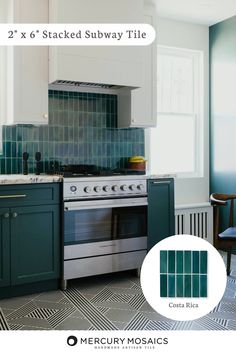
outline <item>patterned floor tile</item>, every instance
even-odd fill
[[[236,304],[230,303],[221,303],[220,308],[219,306],[220,310],[220,311],[225,312],[230,312],[235,313],[236,311]]]
[[[53,328],[56,330],[87,330],[91,327],[91,323],[88,320],[84,318],[83,319],[74,317],[68,317],[57,326]]]
[[[236,330],[236,320],[228,320],[227,326],[229,330]]]
[[[219,312],[221,311],[215,313],[211,313],[207,315],[208,317],[213,319],[217,318],[229,320],[232,319],[234,320],[236,318],[236,314],[232,312]]]
[[[199,331],[205,330],[203,329],[205,328],[200,325],[194,322],[193,323],[191,327],[191,330],[201,330]]]
[[[191,330],[193,325],[193,322],[195,321],[174,321],[172,324],[171,330]]]
[[[69,288],[65,293],[65,295],[74,305],[74,306],[78,308],[91,323],[94,326],[98,329],[107,330],[117,329],[112,323],[110,320],[105,317],[102,313],[98,311],[96,307],[85,298],[80,292],[73,288]]]
[[[74,308],[67,308],[65,309],[61,309],[59,310],[49,318],[48,317],[48,322],[51,326],[53,328],[57,327],[60,323],[61,323],[72,314],[77,310]]]
[[[141,291],[141,286],[142,285],[138,284],[135,283],[132,287],[131,289],[135,289],[136,290]]]
[[[70,317],[85,318],[83,314],[77,309],[70,315]]]
[[[128,302],[129,304],[129,302],[134,296],[135,295],[127,294],[113,294],[109,299],[109,301],[119,302],[123,303],[121,302],[125,303]]]
[[[21,297],[4,300],[0,300],[0,329],[21,330],[68,330],[145,330],[236,330],[236,257],[233,256],[234,261],[233,266],[235,267],[228,279],[227,288],[221,303],[208,315],[197,320],[193,321],[171,321],[163,316],[155,312],[152,308],[146,301],[142,293],[139,279],[135,276],[133,272],[126,272],[95,277],[80,279],[68,282],[68,289],[65,291],[55,291],[42,293]]]
[[[25,317],[21,317],[23,318],[17,318],[10,320],[8,320],[9,325],[13,324],[15,325],[19,325],[23,326],[24,325],[34,327],[42,328],[47,329],[51,329],[52,327],[46,319],[31,318]]]
[[[127,324],[128,323],[124,322],[112,321],[115,326],[120,330],[124,330],[124,329]]]
[[[37,331],[38,330],[42,331],[43,330],[51,330],[47,328],[34,327],[30,326],[23,326],[19,329],[24,330],[28,330],[26,331],[32,330]]]
[[[31,312],[37,309],[37,305],[32,301],[30,301],[12,312],[6,316],[7,320],[12,320],[12,319],[25,317]]]
[[[7,321],[6,320],[6,319],[2,311],[1,310],[0,308],[0,329],[3,330],[8,330],[10,329]]]
[[[110,290],[111,289],[105,288],[101,290],[98,294],[94,296],[91,300],[93,303],[103,302],[109,299],[113,294],[114,293]]]
[[[134,282],[128,279],[123,279],[119,278],[121,279],[113,280],[110,284],[109,282],[109,287],[116,288],[130,289],[134,286]]]
[[[64,296],[62,292],[58,290],[59,291],[55,291],[47,292],[41,294],[35,298],[34,299],[34,300],[41,301],[51,302],[55,303],[56,302],[60,302],[63,298],[64,300]]]
[[[110,287],[111,286],[107,287],[111,292],[112,290],[112,293],[121,294],[126,294],[126,295],[128,294],[133,295],[142,293],[142,292],[139,288],[139,290],[132,288],[122,288]]]
[[[163,322],[149,321],[145,328],[145,330],[168,330],[172,329],[172,322]]]
[[[207,316],[206,316],[195,321],[197,324],[201,325],[204,329],[211,330],[227,330],[227,328],[220,324],[216,322],[212,319]]]
[[[10,324],[9,328],[10,326],[10,330],[18,330],[23,328],[25,326],[14,324]]]
[[[228,323],[228,320],[220,318],[213,318],[214,321],[225,327],[227,327]]]
[[[139,310],[140,313],[147,318],[152,321],[156,321],[165,322],[171,321],[169,319],[156,312],[151,312],[141,311]],[[174,324],[174,321],[173,322]]]
[[[108,300],[103,302],[93,303],[94,306],[98,308],[99,307],[106,307],[115,309],[128,310],[134,310],[134,309],[130,304],[121,302],[111,301],[108,298]]]
[[[0,307],[4,309],[10,309],[14,310],[17,309],[22,306],[30,302],[32,298],[30,297],[13,297],[15,298],[5,299],[0,300]]]
[[[38,308],[29,313],[26,317],[34,318],[38,318],[47,319],[54,314],[60,310],[56,309],[52,309],[42,308]]]
[[[14,311],[16,310],[14,310],[10,309],[12,310],[1,308],[3,309],[1,309],[3,314],[4,314],[5,317]]]
[[[109,309],[108,307],[97,307],[96,305],[96,307],[101,313],[105,314]]]
[[[147,325],[149,321],[149,320],[140,313],[137,313],[132,319],[126,326],[124,329],[127,330],[144,330]]]
[[[133,308],[137,310],[141,308],[141,307],[146,301],[146,300],[143,294],[141,293],[139,294],[137,294],[132,297],[128,302],[128,304],[132,306]]]
[[[109,309],[106,313],[106,317],[110,319],[111,321],[126,322],[126,323],[130,321],[137,313],[137,311],[124,310],[118,309]]]

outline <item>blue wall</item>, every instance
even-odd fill
[[[211,90],[210,94],[211,102],[210,108],[211,124],[211,130],[210,144],[211,152],[211,175],[210,186],[211,192],[229,193],[236,194],[236,15],[232,18],[210,27],[210,86]],[[226,226],[227,221],[225,212],[224,216],[223,225]]]

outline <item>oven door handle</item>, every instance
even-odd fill
[[[64,210],[67,211],[74,211],[79,210],[94,209],[111,208],[116,207],[114,208],[121,207],[127,207],[144,206],[148,204],[147,199],[147,197],[144,197],[140,198],[130,198],[124,199],[126,198],[117,199],[99,200],[87,201],[83,201],[65,202],[64,205]]]

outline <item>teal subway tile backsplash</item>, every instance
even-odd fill
[[[192,298],[207,297],[207,251],[201,251],[161,250],[160,253],[160,297],[188,297]]]
[[[26,125],[3,126],[2,132],[3,146],[3,154],[0,158],[0,173],[22,173],[22,153],[26,150],[29,154],[29,173],[34,172],[35,163],[34,158],[35,152],[40,151],[42,155],[42,162],[43,172],[45,172],[49,163],[55,161],[61,164],[94,164],[100,166],[114,168],[125,167],[128,157],[135,155],[144,155],[144,130],[140,128],[121,129],[117,129],[117,95],[112,95],[98,94],[55,91],[49,90],[49,124],[40,126]]]

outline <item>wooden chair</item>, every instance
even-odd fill
[[[223,194],[213,193],[210,197],[211,204],[214,208],[214,245],[217,249],[221,249],[227,251],[227,275],[230,275],[231,269],[231,259],[232,249],[236,244],[236,226],[234,226],[234,200],[236,199],[236,195],[232,194]],[[229,215],[229,225],[227,229],[220,233],[220,208],[227,205],[230,200]]]

